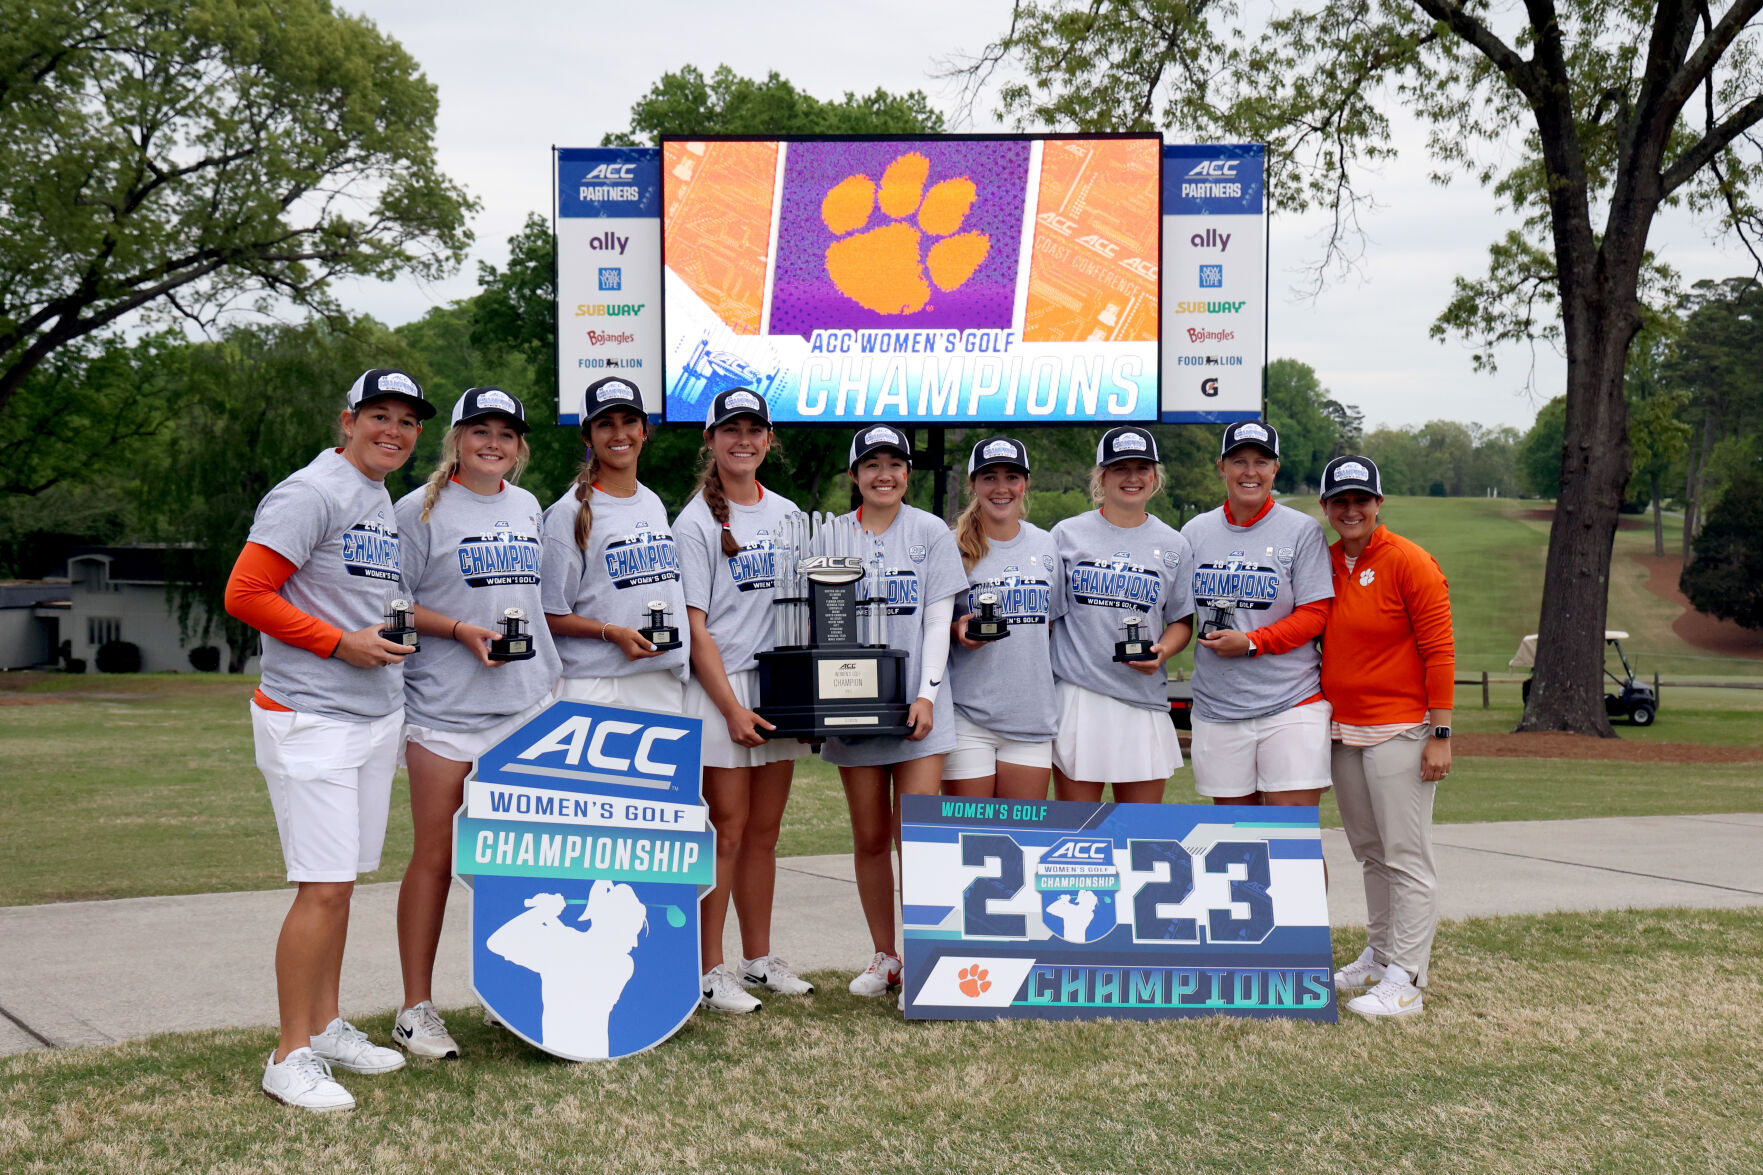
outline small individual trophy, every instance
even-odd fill
[[[390,601],[385,616],[385,625],[380,631],[380,636],[391,643],[404,646],[407,654],[420,650],[419,635],[413,623],[413,605],[405,599],[398,598]]]
[[[995,614],[999,600],[995,592],[985,592],[974,598],[979,612],[968,622],[966,634],[969,639],[977,641],[994,641],[1010,636],[1010,627],[1007,621]]]
[[[520,661],[533,658],[536,654],[530,634],[525,627],[525,614],[522,609],[510,607],[504,611],[501,621],[501,635],[491,639],[488,655],[490,660],[499,662]]]
[[[648,615],[648,623],[638,629],[640,635],[659,651],[665,651],[681,647],[678,629],[669,624],[670,614],[663,600],[652,600],[647,603]]]
[[[1119,663],[1148,661],[1155,660],[1157,655],[1151,649],[1152,642],[1146,639],[1141,629],[1144,619],[1142,615],[1136,612],[1128,611],[1122,622],[1126,630],[1126,639],[1116,643],[1116,650],[1112,660]]]
[[[1235,630],[1234,618],[1237,600],[1233,598],[1222,598],[1218,599],[1196,601],[1206,613],[1196,638],[1203,638],[1215,632]]]

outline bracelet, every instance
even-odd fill
[[[603,623],[601,636],[603,641],[610,642],[609,631],[612,626],[608,623]]]
[[[450,633],[450,639],[457,640],[457,629],[462,620],[456,620]]]

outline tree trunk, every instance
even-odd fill
[[[1533,686],[1519,731],[1562,731],[1615,738],[1603,705],[1604,641],[1612,548],[1630,465],[1623,377],[1627,348],[1638,326],[1638,314],[1625,313],[1623,302],[1605,295],[1563,309],[1568,332],[1567,413],[1559,495],[1549,541]]]
[[[1656,469],[1651,475],[1651,493],[1655,538],[1655,558],[1662,558],[1664,554],[1664,547],[1660,492],[1660,476]]]
[[[1704,412],[1703,425],[1699,445],[1691,449],[1687,463],[1686,492],[1682,545],[1682,562],[1687,565],[1693,554],[1693,541],[1698,528],[1697,523],[1701,505],[1703,476],[1714,444],[1717,427],[1715,406],[1711,403]]]

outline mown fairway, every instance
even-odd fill
[[[889,1001],[850,998],[833,974],[805,1001],[772,998],[759,1016],[697,1016],[675,1037],[641,1056],[603,1065],[556,1062],[463,1011],[452,1016],[466,1059],[346,1081],[360,1105],[348,1116],[301,1115],[266,1101],[256,1084],[275,1035],[270,1029],[169,1036],[107,1048],[24,1054],[0,1060],[0,1170],[24,1173],[257,1172],[857,1172],[1275,1172],[1630,1173],[1754,1175],[1763,1145],[1763,978],[1763,911],[1696,911],[1474,920],[1441,928],[1426,1014],[1413,1022],[1369,1024],[1346,1012],[1339,1026],[1279,1021],[905,1023]],[[363,1024],[383,1039],[389,1018]]]

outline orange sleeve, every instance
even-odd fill
[[[284,643],[305,649],[322,658],[329,658],[342,639],[342,630],[302,611],[277,593],[296,569],[296,565],[274,550],[260,544],[246,543],[229,577],[225,593],[225,609],[232,617]]]
[[[1417,551],[1407,562],[1405,570],[1408,581],[1404,601],[1422,665],[1428,709],[1453,709],[1455,667],[1453,627],[1448,594],[1448,582],[1434,559],[1422,551]]]
[[[1316,639],[1324,631],[1332,608],[1332,597],[1300,605],[1288,616],[1272,624],[1250,631],[1258,655],[1275,655],[1290,651]]]

